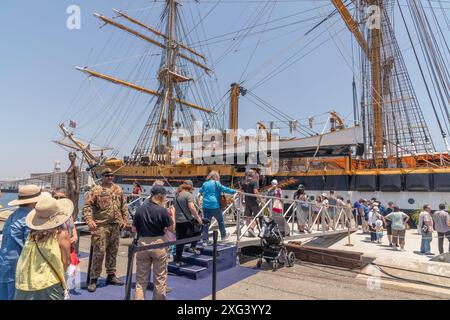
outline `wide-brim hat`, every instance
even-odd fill
[[[18,206],[28,204],[36,203],[43,198],[41,190],[41,188],[35,185],[23,185],[25,186],[20,186],[18,192],[19,193],[18,198],[8,203],[8,206]]]
[[[53,198],[44,198],[37,203],[35,209],[28,214],[26,218],[26,224],[30,229],[35,230],[48,230],[53,229],[60,226],[66,222],[71,216],[73,212],[74,208],[73,202],[69,199],[63,199],[57,200]]]

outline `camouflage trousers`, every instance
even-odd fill
[[[115,274],[116,270],[116,260],[119,248],[120,234],[120,226],[117,224],[98,225],[96,230],[92,232],[91,242],[93,247],[93,252],[91,268],[91,280],[98,279],[101,274],[103,261],[106,253],[105,263],[106,273],[109,274]]]

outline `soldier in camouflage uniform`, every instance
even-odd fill
[[[118,252],[120,236],[120,231],[128,225],[128,212],[127,203],[121,187],[113,183],[113,174],[111,169],[108,168],[102,171],[102,184],[94,186],[86,197],[83,212],[83,217],[89,227],[92,236],[91,241],[93,248],[93,253],[90,278],[91,280],[87,290],[90,292],[95,292],[98,278],[101,273],[103,260],[106,253],[105,265],[107,276],[106,284],[120,285],[124,284],[115,276],[116,268],[116,259]]]

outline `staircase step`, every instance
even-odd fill
[[[180,276],[180,275],[185,276],[191,279],[196,280],[200,278],[206,277],[209,273],[208,269],[205,267],[200,266],[191,264],[187,264],[181,267],[177,267],[175,263],[174,262],[170,262],[168,266],[168,271],[176,274]]]
[[[183,261],[184,261],[190,264],[205,267],[209,269],[212,266],[213,260],[212,256],[206,255],[196,255],[192,253],[184,252],[183,255]]]
[[[217,267],[218,271],[223,271],[236,266],[236,258],[237,250],[236,246],[222,245],[218,245],[217,252]],[[201,251],[202,255],[211,256],[212,258],[213,250],[213,246],[205,246],[207,247],[198,246],[198,249]],[[212,260],[211,264],[208,268],[210,272],[212,269]]]
[[[201,251],[202,255],[205,255],[212,256],[213,252],[213,246],[211,245],[204,247],[201,245],[199,245],[198,244],[197,249]],[[235,250],[235,246],[220,245],[220,243],[217,247],[218,256],[222,253],[228,250]]]

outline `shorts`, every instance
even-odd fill
[[[244,216],[247,217],[255,217],[258,213],[260,210],[259,206],[257,205],[246,205],[245,207]]]
[[[393,237],[392,241],[394,245],[397,245],[399,243],[400,245],[404,245],[405,243],[405,238],[406,230],[397,230],[393,229],[392,232],[392,237]]]
[[[392,235],[392,229],[390,224],[388,225],[386,225],[387,235],[390,235],[388,236]]]

